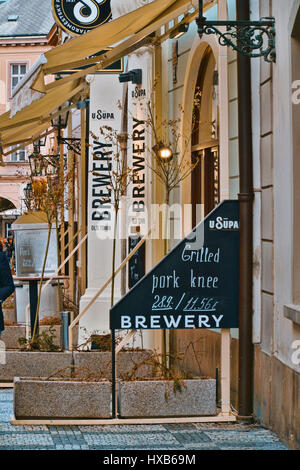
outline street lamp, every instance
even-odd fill
[[[46,145],[47,136],[45,136],[41,138],[33,143],[34,151],[34,153],[39,154],[41,149],[41,147],[45,147]]]
[[[57,128],[58,130],[58,134],[60,137],[61,130],[66,128],[67,126],[69,114],[69,111],[64,111],[66,112],[63,112],[51,120],[51,122],[52,126]],[[63,111],[60,107],[59,110],[59,111]]]

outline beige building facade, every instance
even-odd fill
[[[300,293],[299,220],[299,142],[300,78],[299,74],[300,0],[279,0],[251,0],[251,19],[274,16],[276,32],[276,62],[271,64],[257,58],[251,59],[251,106],[246,112],[252,117],[253,177],[253,247],[250,325],[252,337],[250,365],[252,412],[254,419],[273,429],[294,447],[299,447],[299,390],[300,354],[299,305]],[[219,203],[227,199],[239,199],[241,177],[239,121],[239,100],[238,54],[231,49],[220,45],[216,35],[204,35],[200,40],[194,19],[197,15],[197,1],[187,5],[180,1],[182,12],[159,26],[156,33],[148,26],[147,44],[127,53],[125,68],[142,69],[143,81],[134,89],[127,85],[116,93],[116,102],[122,94],[122,113],[118,114],[117,128],[125,135],[131,129],[133,119],[137,123],[135,109],[153,99],[158,124],[174,120],[180,122],[182,138],[179,150],[189,165],[198,157],[199,163],[192,173],[172,190],[170,204],[178,204],[184,214],[186,205],[190,208],[189,217],[182,222],[181,238]],[[199,330],[192,329],[173,332],[170,336],[170,348],[177,353],[186,352],[189,344],[193,343],[195,354],[187,351],[184,366],[195,374],[199,373],[200,359],[200,375],[214,377],[221,374],[221,331],[216,329]],[[78,265],[83,272],[88,265],[88,281],[81,291],[80,314],[84,313],[104,279],[103,270],[109,276],[112,254],[111,246],[93,234],[91,245],[86,253],[81,249]],[[240,330],[231,329],[231,406],[237,411],[239,400],[239,354]],[[106,300],[95,304],[93,314],[80,316],[80,326],[89,330],[108,329],[109,307],[109,295],[106,289]],[[155,173],[146,169],[145,174],[145,195],[143,202],[151,213],[152,204],[161,204],[164,200],[163,188]],[[207,20],[234,20],[236,16],[235,1],[219,0],[205,3]],[[146,272],[164,256],[164,244],[162,239],[151,239],[146,242]],[[112,1],[113,18],[118,18],[152,1],[130,1],[124,8],[124,1]],[[146,347],[161,349],[161,331],[143,332]],[[182,23],[187,17],[190,26],[180,38],[168,37],[178,23]],[[86,168],[84,160],[78,184],[87,183],[90,192],[92,167]],[[90,107],[95,118],[98,108],[111,116],[111,110],[101,107],[101,92],[97,95],[97,108],[91,100]],[[118,297],[128,290],[128,268],[118,289]],[[127,236],[125,250],[123,241],[118,238],[118,249],[122,260],[128,255]],[[124,149],[128,163],[134,160],[130,137]],[[90,199],[85,205],[85,192],[81,193],[80,208],[90,208]],[[82,118],[81,125],[82,158],[85,137]],[[126,214],[121,220],[126,229],[131,223]],[[200,96],[200,105],[195,115],[195,99]],[[83,216],[80,221],[82,238],[85,228]],[[172,234],[176,223],[174,215],[170,222]],[[183,138],[190,142],[186,152],[183,147]],[[50,70],[58,70],[49,57]],[[151,149],[145,149],[146,157],[151,159]],[[153,97],[150,90],[154,82],[156,86]],[[82,179],[86,169],[89,179]],[[193,126],[194,117],[197,123],[196,132]],[[133,107],[132,98],[139,100]],[[176,243],[175,239],[170,242],[170,248]],[[67,50],[72,52],[72,41]],[[87,262],[83,260],[87,252]]]
[[[4,113],[10,109],[14,90],[28,71],[42,54],[57,44],[58,38],[57,28],[54,22],[48,1],[34,2],[31,7],[37,11],[30,13],[23,3],[15,0],[7,2],[1,2],[0,7],[0,114]],[[3,158],[3,163],[0,167],[0,197],[8,200],[14,205],[15,209],[11,210],[0,216],[0,236],[7,237],[10,226],[13,221],[25,208],[22,201],[24,197],[23,190],[29,180],[30,171],[28,157],[32,150],[32,145],[16,152],[10,153]]]

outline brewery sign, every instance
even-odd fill
[[[111,11],[110,0],[52,0],[53,15],[58,25],[67,32],[75,36],[79,36],[107,22],[111,19]]]
[[[184,329],[213,328],[238,328],[239,270],[239,204],[237,200],[228,200],[221,203],[185,238],[129,291],[110,311],[110,329]]]

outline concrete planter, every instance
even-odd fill
[[[124,418],[147,417],[168,417],[191,416],[212,416],[216,414],[216,383],[215,379],[196,379],[192,380],[185,380],[181,391],[173,392],[173,382],[159,381],[151,380],[145,381],[120,382],[119,404],[120,417]],[[166,400],[166,391],[170,395]]]
[[[85,352],[74,352],[74,365],[78,368],[86,368],[93,373],[98,374],[102,371],[104,378],[111,379],[111,363],[112,357],[111,352]],[[130,372],[136,364],[143,362],[146,359],[151,357],[151,351],[122,351],[118,354],[117,371],[119,376]],[[137,369],[136,375],[138,378],[151,377],[152,373],[152,364],[143,364]]]
[[[33,379],[15,378],[14,383],[14,411],[16,419],[45,419],[49,418],[64,419],[79,419],[110,418],[111,386],[109,382],[79,382],[62,380],[48,381]]]
[[[18,350],[20,348],[19,346],[18,339],[21,337],[25,337],[25,326],[21,326],[17,325],[18,326],[5,326],[5,329],[2,334],[1,339],[5,343],[6,349],[14,349]],[[54,327],[55,333],[54,344],[60,347],[62,346],[61,329],[61,325],[55,325]],[[77,325],[74,329],[73,342],[74,348],[77,344],[78,329]],[[38,327],[41,334],[44,331],[49,331],[49,326],[42,325]]]
[[[0,364],[0,381],[12,382],[15,377],[34,377],[47,377],[59,370],[71,366],[72,362],[72,353],[66,352],[30,352],[6,351],[5,360],[6,358],[6,364]],[[70,367],[63,373],[65,376],[70,375]]]
[[[5,330],[2,333],[1,340],[4,341],[6,349],[19,349],[19,346],[18,339],[25,336],[25,327],[16,325],[18,326],[5,326]]]
[[[4,320],[10,322],[16,322],[16,312],[14,308],[8,308],[10,309],[3,308],[3,312]]]

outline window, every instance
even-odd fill
[[[11,67],[11,94],[12,94],[14,89],[22,78],[26,73],[26,64],[12,64]]]
[[[11,153],[11,162],[24,162],[26,159],[26,150],[24,149],[22,149],[15,152]]]

